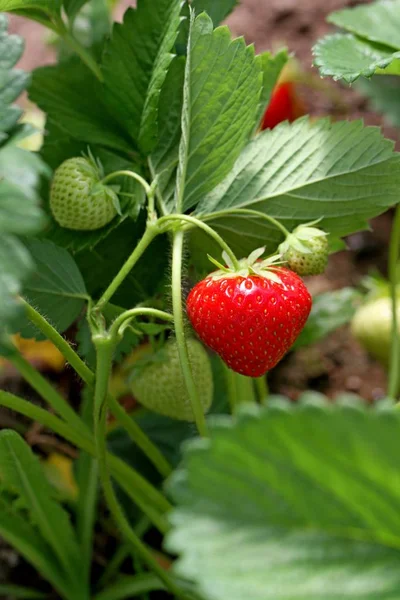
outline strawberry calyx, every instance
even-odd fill
[[[290,250],[294,250],[303,254],[309,254],[313,253],[313,241],[318,238],[325,238],[328,234],[324,231],[313,226],[321,220],[319,220],[300,225],[293,230],[280,245],[278,249],[279,253],[283,258]]]
[[[277,267],[283,263],[281,254],[273,255],[261,261],[261,257],[265,252],[265,247],[261,247],[253,251],[249,256],[238,261],[238,268],[236,268],[230,256],[224,250],[222,257],[227,266],[225,266],[208,254],[208,259],[219,269],[208,276],[214,280],[222,278],[233,277],[231,278],[242,277],[246,278],[251,275],[259,276],[281,284],[282,282],[277,272]]]

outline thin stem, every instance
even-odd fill
[[[238,260],[236,256],[230,247],[220,235],[212,228],[208,225],[202,221],[194,217],[188,215],[180,214],[174,214],[161,217],[158,221],[158,225],[160,226],[169,221],[184,221],[196,226],[201,229],[205,231],[208,235],[216,241],[222,249],[230,258],[235,269],[238,270],[240,269],[240,265]]]
[[[107,454],[112,475],[121,487],[132,500],[143,512],[162,534],[167,532],[169,526],[161,513],[169,511],[171,507],[167,500],[144,478],[119,458],[108,453]],[[96,450],[93,437],[88,438],[83,436],[72,427],[48,411],[12,394],[0,390],[0,405],[17,412],[49,428],[58,435],[82,450],[95,457]]]
[[[161,452],[155,444],[153,444],[146,434],[142,430],[135,420],[129,416],[115,398],[111,396],[107,396],[107,400],[110,410],[119,423],[127,432],[132,441],[140,448],[157,469],[163,477],[168,477],[172,472],[172,468]]]
[[[267,380],[267,376],[265,375],[254,379],[255,386],[257,391],[258,399],[259,403],[262,404],[266,404],[266,403],[269,393],[268,385]]]
[[[249,209],[244,209],[239,208],[235,209],[228,209],[225,211],[221,211],[209,214],[204,217],[204,220],[212,220],[220,218],[228,217],[235,214],[244,215],[256,216],[265,220],[272,224],[276,227],[287,237],[290,233],[278,220],[260,211]]]
[[[124,280],[129,274],[136,263],[153,240],[159,233],[158,228],[152,224],[148,224],[143,236],[129,257],[113,280],[100,298],[96,306],[96,310],[100,311],[110,300]]]
[[[108,383],[111,371],[111,363],[114,347],[108,338],[95,340],[97,361],[94,409],[94,420],[96,447],[99,465],[100,478],[107,504],[122,533],[133,549],[149,567],[154,573],[158,575],[171,593],[179,597],[183,595],[180,589],[159,564],[129,524],[115,494],[109,474],[107,462],[106,443],[106,423],[107,407],[106,402]]]
[[[93,386],[95,378],[94,374],[91,370],[81,359],[66,340],[55,330],[47,320],[28,303],[24,300],[21,300],[24,306],[27,316],[30,320],[61,352],[76,372],[87,385]],[[126,429],[131,438],[149,459],[153,463],[163,476],[167,476],[171,473],[171,468],[165,458],[157,447],[140,428],[135,421],[130,418],[115,399],[108,395],[107,400],[114,415],[117,419]],[[150,314],[168,320],[173,320],[173,316],[167,313],[149,308],[136,308],[131,311],[127,311],[118,317],[114,323],[116,333],[124,320],[124,315],[128,318],[133,316]]]
[[[23,377],[31,386],[70,426],[75,428],[83,437],[87,438],[91,434],[88,430],[77,413],[71,408],[67,402],[43,376],[16,350],[8,357],[9,361],[13,364]]]
[[[105,184],[116,177],[123,176],[131,177],[140,183],[144,189],[146,193],[147,197],[154,195],[152,188],[145,179],[138,174],[133,171],[127,170],[121,170],[112,173],[106,176],[102,179],[101,183]]]
[[[236,412],[238,404],[237,389],[236,383],[235,374],[223,361],[221,361],[223,365],[224,369],[227,387],[229,404],[230,406],[231,414],[234,414]]]
[[[393,399],[396,399],[399,391],[399,377],[400,355],[398,321],[397,306],[398,302],[397,293],[397,265],[399,256],[400,240],[400,203],[396,209],[392,229],[389,250],[389,263],[388,268],[390,284],[392,315],[392,331],[391,350],[389,367],[388,388],[388,396]]]
[[[46,319],[27,302],[21,298],[21,301],[24,306],[25,312],[28,318],[57,348],[84,382],[90,385],[94,380],[94,375],[90,369],[73,349],[70,345]]]
[[[81,59],[92,72],[99,81],[103,83],[104,78],[102,73],[100,67],[88,50],[64,27],[64,30],[59,31],[60,35],[66,43],[72,50],[78,54]]]
[[[172,314],[154,308],[146,307],[138,307],[126,311],[119,315],[112,324],[110,328],[110,335],[113,341],[118,341],[117,338],[120,327],[128,320],[131,320],[139,316],[152,316],[159,319],[173,322],[174,318]]]
[[[183,375],[199,434],[202,436],[207,436],[207,427],[205,418],[191,366],[185,337],[183,311],[182,306],[182,273],[183,231],[178,231],[174,233],[173,245],[172,268],[172,297],[175,332],[180,362]]]

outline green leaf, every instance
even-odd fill
[[[32,10],[37,11],[41,11],[51,16],[59,13],[60,5],[61,4],[60,0],[0,0],[0,12],[24,11],[28,11]]]
[[[218,0],[218,3],[214,0],[192,0],[191,5],[197,15],[204,11],[208,14],[212,21],[214,26],[215,27],[221,23],[234,9],[238,4],[239,0]]]
[[[152,0],[140,0],[137,8],[126,11],[123,24],[115,24],[111,40],[106,49],[103,61],[103,70],[105,81],[105,99],[112,112],[125,130],[144,153],[148,154],[157,142],[158,128],[157,124],[159,95],[169,66],[173,57],[172,52],[179,25],[180,0],[158,0],[156,11]]]
[[[369,80],[360,80],[357,85],[358,90],[368,97],[374,110],[383,114],[385,118],[389,122],[394,126],[400,127],[400,82],[398,78],[384,77],[374,77]]]
[[[199,594],[211,600],[277,600],[340,600],[344,598],[362,600],[394,600],[400,596],[400,522],[398,518],[400,491],[396,457],[399,451],[400,417],[398,411],[369,410],[360,406],[330,405],[309,394],[309,401],[294,407],[290,402],[271,403],[269,408],[250,408],[235,421],[228,417],[214,423],[210,441],[196,441],[186,448],[183,467],[170,486],[178,506],[172,514],[173,529],[167,539],[167,549],[180,555],[177,566],[177,573],[196,582]]]
[[[159,123],[159,141],[153,153],[149,159],[149,163],[153,176],[158,174],[158,184],[157,188],[165,205],[172,203],[175,190],[176,172],[179,159],[179,144],[181,136],[181,120],[183,100],[183,90],[185,71],[185,60],[183,56],[174,58],[171,64],[164,84],[161,91],[160,98]]]
[[[347,287],[342,289],[324,293],[313,298],[313,304],[311,312],[305,327],[294,345],[294,349],[312,344],[322,339],[340,327],[350,322],[355,313],[361,296],[355,289]]]
[[[33,199],[37,200],[37,191],[40,185],[42,176],[48,178],[50,175],[50,170],[37,153],[25,150],[13,144],[8,144],[1,149],[0,156],[0,179],[3,177],[20,188],[21,188],[26,197],[32,196]],[[24,206],[16,207],[15,211],[20,213],[22,219],[26,219],[26,207],[24,202]],[[36,212],[39,209],[35,208]]]
[[[68,136],[87,144],[98,144],[115,150],[128,152],[132,151],[132,145],[125,133],[112,114],[108,110],[103,101],[103,89],[100,83],[83,63],[74,58],[67,63],[61,65],[39,68],[34,71],[32,84],[29,90],[29,96],[47,115],[49,123],[55,125]]]
[[[192,208],[215,186],[229,173],[256,124],[262,84],[261,58],[255,57],[253,46],[246,47],[242,37],[231,41],[229,29],[225,27],[220,27],[213,31],[212,21],[204,12],[195,19],[192,13],[185,73],[183,110],[182,115],[182,133],[179,154],[179,165],[177,177],[175,206],[170,206],[171,210],[187,210]]]
[[[52,549],[60,564],[64,568],[72,587],[78,584],[81,574],[81,565],[79,557],[79,548],[70,522],[67,514],[58,503],[53,500],[50,485],[43,473],[38,459],[19,435],[13,431],[4,430],[0,432],[0,483],[18,496],[19,505],[24,507],[28,512],[32,521],[38,528],[43,537]]]
[[[341,34],[339,33],[327,36],[318,41],[313,50],[314,60],[314,64],[319,68],[321,76],[331,76],[334,80],[338,80],[342,79],[348,83],[352,83],[360,77],[370,77],[380,69],[385,69],[394,61],[400,58],[400,51],[393,52],[389,47],[377,46],[366,42],[350,34]]]
[[[27,301],[46,317],[59,332],[63,332],[73,323],[80,313],[88,296],[82,276],[72,256],[65,249],[55,246],[51,241],[32,240],[26,243],[27,248],[35,264],[35,268],[30,278],[26,281],[22,292]],[[21,317],[14,326],[24,337],[34,337],[41,340],[41,334],[27,321],[25,317]]]
[[[8,35],[7,30],[8,18],[4,15],[0,15],[0,73],[4,69],[12,69],[22,56],[24,49],[24,39],[15,35]]]
[[[218,228],[228,242],[244,244],[246,235],[253,235],[253,241],[258,243],[261,232],[268,251],[275,251],[283,235],[267,221],[252,217],[253,224],[257,221],[257,228],[253,234],[251,221],[243,216],[236,218],[230,213],[238,208],[255,209],[278,219],[290,230],[300,224],[322,218],[319,226],[335,237],[341,237],[367,227],[368,219],[381,213],[400,200],[400,155],[393,153],[393,143],[383,138],[379,129],[374,127],[364,127],[360,121],[331,123],[327,118],[312,124],[306,117],[291,124],[282,124],[271,131],[266,131],[258,135],[245,149],[231,172],[222,183],[206,196],[196,212]]]
[[[371,42],[375,42],[392,48],[395,50],[400,50],[400,0],[379,0],[378,2],[374,2],[363,6],[356,6],[352,8],[337,11],[330,14],[327,20],[335,25]]]
[[[15,504],[9,496],[5,498],[5,494],[0,493],[0,536],[11,545],[27,560],[66,598],[69,598],[68,593],[64,594],[68,588],[68,585],[53,552],[44,540],[35,526],[26,518],[26,514],[16,509]],[[21,597],[26,600],[30,597],[26,595]]]
[[[113,582],[111,586],[94,596],[94,600],[123,600],[142,595],[148,592],[160,590],[164,590],[165,587],[157,576],[150,573],[142,573],[132,576],[120,576],[117,580]]]

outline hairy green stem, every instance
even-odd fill
[[[158,226],[162,226],[165,222],[166,223],[173,221],[182,221],[187,222],[201,229],[206,232],[209,236],[217,242],[222,249],[230,258],[235,269],[239,271],[240,267],[239,262],[234,253],[230,247],[220,235],[212,228],[208,225],[202,221],[194,217],[188,215],[182,214],[173,214],[161,217],[158,221]]]
[[[109,338],[95,339],[97,361],[94,406],[94,422],[97,458],[98,457],[100,477],[104,494],[109,508],[124,537],[153,572],[158,575],[171,593],[179,597],[183,595],[181,591],[169,575],[159,564],[130,525],[120,505],[113,488],[108,469],[106,447],[106,435],[107,395],[108,383],[111,371],[111,364],[114,347]]]
[[[183,239],[184,235],[182,231],[178,231],[174,233],[173,244],[172,267],[172,297],[174,320],[175,332],[180,362],[183,375],[199,434],[202,436],[207,436],[207,428],[206,421],[191,367],[186,341],[184,327],[184,321],[182,305],[182,267]]]
[[[246,215],[258,217],[266,220],[277,228],[287,237],[290,233],[279,221],[271,216],[264,213],[263,212],[250,209],[241,208],[233,209],[230,208],[225,211],[219,211],[205,216],[204,221],[227,217],[237,214],[240,215]]]
[[[102,179],[101,183],[105,184],[116,177],[123,176],[131,177],[140,183],[144,189],[148,198],[154,194],[151,187],[145,179],[138,174],[133,171],[127,170],[120,170],[109,174]]]
[[[112,324],[110,328],[110,335],[113,341],[113,342],[117,342],[120,328],[126,321],[131,320],[139,316],[151,316],[159,319],[173,322],[174,318],[172,314],[154,308],[146,307],[136,307],[128,310],[119,315]]]
[[[107,402],[110,410],[118,422],[126,431],[133,442],[138,446],[157,469],[163,477],[168,477],[172,472],[172,468],[161,452],[155,444],[153,444],[146,434],[142,430],[135,420],[130,417],[125,411],[124,409],[114,397],[108,395]]]
[[[389,366],[388,389],[388,396],[395,400],[399,392],[399,387],[400,375],[399,371],[400,363],[400,354],[397,307],[398,302],[397,293],[397,266],[399,257],[400,241],[400,204],[398,204],[396,210],[393,223],[389,249],[389,259],[388,270],[389,274],[391,298],[392,316],[392,331],[391,350]]]
[[[228,398],[230,407],[231,414],[234,414],[236,412],[238,404],[237,386],[236,385],[235,373],[221,360],[224,370],[228,394]]]
[[[255,393],[253,382],[253,379],[249,377],[236,373],[234,374],[237,388],[237,397],[238,405],[248,402],[254,403],[256,402]]]
[[[157,227],[149,222],[144,233],[144,234],[139,242],[116,276],[114,278],[97,303],[96,310],[99,311],[106,305],[135,265],[136,263],[159,232]]]
[[[28,303],[22,300],[28,318],[59,350],[64,356],[75,371],[87,385],[93,386],[95,378],[94,374],[88,366],[81,359],[66,340],[57,332],[45,318]],[[124,410],[115,399],[108,395],[108,402],[112,413],[119,423],[126,428],[128,434],[164,477],[168,476],[172,469],[158,448],[148,437],[137,424],[137,423],[126,414]],[[150,314],[157,317],[169,320],[173,319],[172,315],[155,309],[145,308],[137,308],[122,314],[114,321],[116,332],[124,321],[124,315],[130,315],[134,312],[133,316]]]

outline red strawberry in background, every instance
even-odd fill
[[[266,110],[262,121],[261,128],[263,130],[268,128],[271,129],[280,123],[284,121],[292,122],[306,113],[305,107],[298,96],[296,89],[295,83],[288,81],[286,82],[278,83],[275,87],[269,104]]]
[[[233,268],[216,271],[197,284],[191,291],[187,300],[187,312],[193,327],[203,342],[219,354],[226,364],[233,370],[241,374],[252,377],[260,377],[275,366],[291,347],[302,330],[310,313],[312,302],[311,296],[300,277],[287,268],[274,266],[278,257],[262,261],[258,260],[264,249],[258,249],[240,263],[240,270],[235,272]]]

